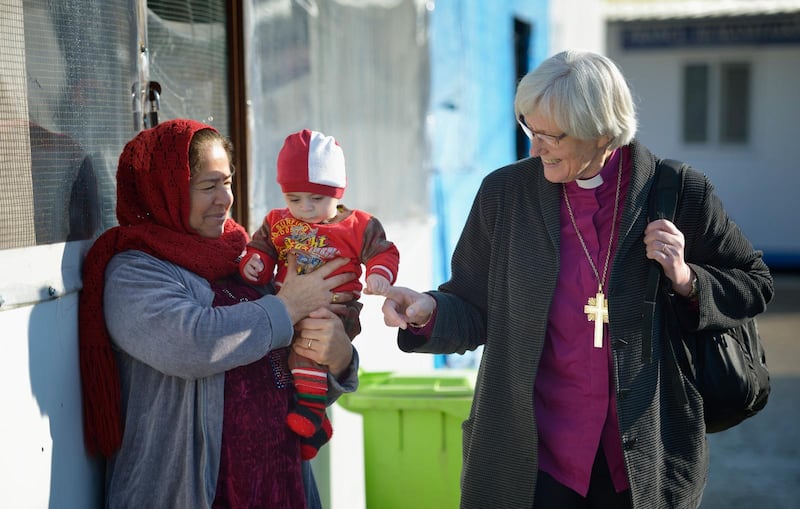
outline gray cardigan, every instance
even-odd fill
[[[533,506],[538,464],[538,438],[533,402],[533,392],[551,302],[559,269],[560,186],[544,180],[540,158],[529,158],[492,172],[482,183],[453,256],[452,277],[433,294],[438,304],[437,318],[429,341],[401,329],[397,345],[406,352],[461,353],[485,344],[470,415],[463,425],[462,509],[525,509]],[[642,238],[647,221],[646,206],[656,164],[655,156],[635,140],[631,145],[633,169],[622,215],[617,250],[612,263],[608,292],[613,371],[621,438],[634,508],[669,509],[698,507],[707,476],[708,454],[700,397],[692,386],[684,384],[688,405],[681,405],[666,382],[670,366],[662,355],[662,310],[657,308],[652,362],[644,363],[642,353],[642,309],[649,264]],[[675,224],[686,235],[686,259],[698,276],[700,315],[689,328],[726,327],[763,311],[773,292],[771,276],[760,255],[729,218],[704,175],[691,170]]]
[[[187,270],[139,251],[126,251],[113,257],[106,270],[104,300],[105,317],[115,350],[121,379],[124,432],[122,447],[107,463],[106,482],[106,506],[110,508],[146,507],[209,508],[213,502],[219,466],[223,415],[224,371],[256,361],[273,349],[289,346],[294,328],[284,305],[273,295],[233,306],[211,307],[214,294],[206,280]],[[355,350],[349,378],[341,385],[329,376],[331,402],[344,392],[350,392],[356,389],[358,359]]]

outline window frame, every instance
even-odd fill
[[[683,143],[698,146],[711,145],[748,146],[751,142],[753,66],[749,60],[736,59],[717,61],[704,60],[684,62],[681,71],[682,106],[680,124],[681,131],[680,136]]]

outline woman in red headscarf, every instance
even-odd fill
[[[329,367],[330,400],[357,387],[357,356],[334,310],[332,290],[354,276],[348,274],[330,276],[345,260],[336,260],[310,275],[291,274],[276,295],[248,286],[238,278],[238,260],[248,240],[245,229],[227,216],[233,202],[230,142],[210,126],[191,120],[171,120],[139,133],[121,152],[117,175],[117,226],[102,234],[86,256],[79,314],[85,437],[88,452],[107,457],[106,507],[234,507],[305,508],[315,490],[310,471],[301,461],[299,441],[284,423],[292,397],[286,360],[289,348],[303,348],[303,354]]]

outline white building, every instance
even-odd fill
[[[793,0],[623,1],[608,0],[605,11],[607,25],[606,54],[620,65],[635,94],[640,118],[639,138],[661,157],[684,160],[710,177],[731,216],[758,248],[764,251],[767,263],[773,268],[800,269],[800,226],[793,194],[800,182],[795,148],[800,136],[800,18],[800,2]]]

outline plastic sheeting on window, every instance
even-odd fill
[[[275,180],[275,162],[284,138],[292,132],[308,127],[335,137],[344,150],[349,184],[342,201],[349,207],[367,210],[385,223],[410,218],[423,218],[428,216],[425,118],[428,105],[429,76],[427,36],[427,11],[423,2],[414,0],[370,1],[254,0],[248,3],[246,42],[248,101],[251,122],[250,183],[250,231],[254,230],[269,209],[286,206]]]
[[[160,84],[161,90],[159,119],[190,118],[212,125],[224,134],[230,135],[226,9],[225,0],[149,0],[148,5],[147,33],[149,56],[149,79]]]

